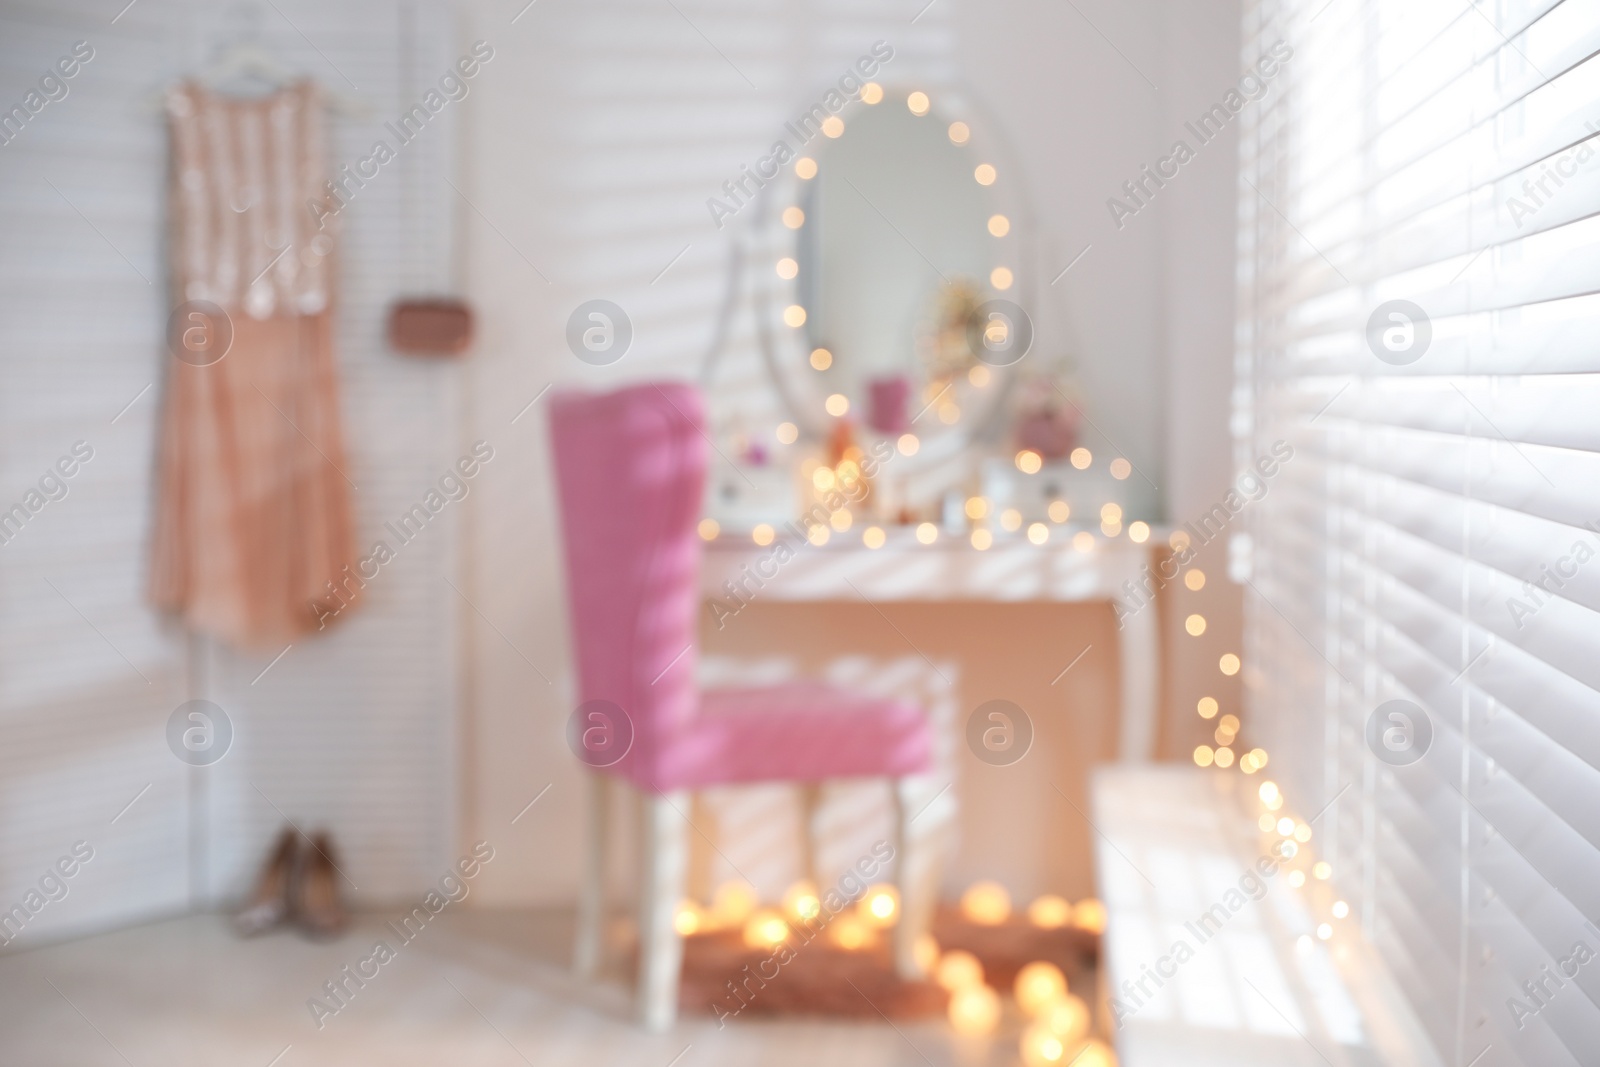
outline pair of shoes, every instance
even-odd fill
[[[334,849],[328,834],[319,831],[307,840],[293,830],[285,828],[276,840],[250,899],[235,916],[235,927],[242,936],[257,936],[292,920],[313,937],[330,938],[341,934],[349,921],[339,891]]]

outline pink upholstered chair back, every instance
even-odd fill
[[[638,385],[607,394],[558,394],[552,402],[551,424],[566,562],[566,576],[582,701],[607,700],[619,705],[631,719],[635,736],[629,753],[609,769],[648,787],[657,781],[672,735],[699,711],[695,677],[700,545],[696,529],[706,472],[703,401],[694,386],[676,383]]]

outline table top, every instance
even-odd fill
[[[1032,544],[1022,532],[994,531],[991,547],[979,550],[964,536],[943,534],[932,544],[919,543],[911,527],[887,528],[881,548],[867,548],[857,531],[833,535],[825,545],[814,545],[779,531],[773,541],[763,547],[747,536],[721,535],[709,542],[703,559],[701,586],[706,596],[727,596],[725,583],[760,589],[762,598],[781,601],[869,600],[874,601],[1105,601],[1125,594],[1123,583],[1137,579],[1152,557],[1153,543],[1135,544],[1125,536],[1109,538],[1096,534],[1074,545],[1065,528],[1054,528],[1051,542]]]
[[[1291,872],[1311,869],[1316,839],[1286,859],[1270,851],[1275,838],[1252,825],[1260,777],[1177,765],[1122,765],[1097,768],[1091,789],[1096,841],[1096,878],[1108,915],[1102,963],[1108,995],[1118,998],[1117,1050],[1122,1067],[1314,1067],[1400,1064],[1443,1067],[1402,995],[1366,944],[1356,919],[1330,920],[1337,885],[1307,876],[1302,886],[1292,885]],[[1318,926],[1329,923],[1330,939],[1320,940]]]

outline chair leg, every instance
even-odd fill
[[[585,786],[587,817],[585,852],[580,891],[573,968],[579,978],[592,978],[598,970],[601,960],[606,917],[608,797],[610,783],[606,776],[596,773],[587,773]]]
[[[820,838],[818,821],[821,803],[822,787],[820,782],[803,782],[798,785],[802,838],[802,876],[819,887],[821,883],[818,849]]]
[[[922,967],[916,961],[915,946],[918,938],[929,931],[936,899],[937,859],[930,834],[920,833],[910,823],[917,813],[915,805],[918,798],[913,778],[897,778],[890,783],[893,802],[896,861],[896,879],[901,905],[900,921],[894,926],[893,949],[896,972],[905,980],[924,978]]]
[[[639,1020],[649,1030],[667,1030],[676,1018],[683,945],[673,919],[684,890],[687,862],[687,831],[682,813],[689,799],[684,791],[661,793],[641,792],[642,882],[640,900],[640,955],[637,993]]]

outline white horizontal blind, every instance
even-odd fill
[[[1294,48],[1278,97],[1241,117],[1237,455],[1244,464],[1282,437],[1297,453],[1256,513],[1249,564],[1248,698],[1255,728],[1272,734],[1273,769],[1306,816],[1335,801],[1317,824],[1317,845],[1370,939],[1402,983],[1446,1063],[1540,1067],[1600,1061],[1600,656],[1600,489],[1600,9],[1600,0],[1258,0],[1245,5],[1244,59],[1251,63],[1281,38]],[[1376,706],[1398,697],[1424,708],[1434,738],[1421,761],[1398,767],[1377,759],[1363,732]],[[1432,342],[1412,363],[1378,359],[1365,331],[1375,308],[1401,298],[1425,311]],[[1576,960],[1579,942],[1598,958]]]

